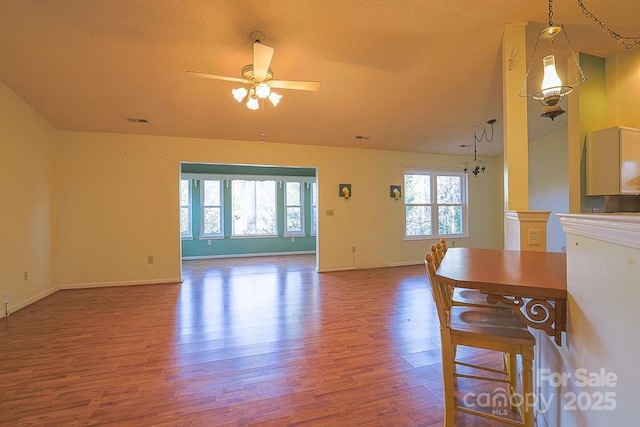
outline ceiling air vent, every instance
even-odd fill
[[[128,122],[137,123],[148,123],[148,119],[142,118],[135,118],[127,117],[125,118]]]
[[[368,140],[372,137],[370,136],[357,135],[356,134],[355,139],[360,140]]]

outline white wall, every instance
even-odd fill
[[[544,136],[538,139],[529,141],[529,210],[552,211],[547,224],[547,252],[562,252],[566,244],[566,237],[561,227],[557,213],[567,213],[569,209],[568,149],[568,130],[566,127]]]
[[[1,228],[3,245],[0,260],[0,294],[10,293],[12,311],[61,288],[178,281],[181,273],[178,204],[180,162],[200,162],[317,167],[319,188],[319,270],[379,267],[420,263],[431,241],[404,241],[404,205],[389,198],[389,186],[402,184],[405,168],[446,168],[458,170],[461,158],[456,156],[266,143],[58,131],[6,87],[0,84],[0,155],[0,196],[6,201]],[[502,212],[495,212],[496,182],[501,176],[491,158],[489,165],[494,171],[469,180],[469,238],[451,240],[453,246],[500,247],[501,232],[495,225],[501,220]],[[353,197],[348,203],[337,196],[339,183],[352,183]],[[335,210],[335,217],[323,215],[329,209]],[[155,264],[147,264],[148,255],[154,255]],[[23,271],[29,271],[29,280],[23,281]]]
[[[505,241],[505,219],[504,184],[504,157],[502,154],[490,160],[488,167],[488,173],[490,173],[492,177],[493,187],[493,201],[492,208],[494,213],[492,218],[494,235],[496,243],[496,248],[504,249]]]
[[[5,294],[9,294],[9,312],[13,311],[55,290],[52,278],[52,245],[54,241],[53,214],[54,175],[53,170],[53,127],[4,85],[0,82],[0,198],[2,202],[0,228],[0,300],[2,317],[6,311],[3,302]],[[24,280],[24,271],[28,271],[28,279]]]
[[[389,186],[403,184],[404,168],[448,167],[458,171],[460,158],[453,156],[284,144],[107,134],[72,132],[57,132],[57,146],[59,265],[59,285],[66,287],[180,280],[180,255],[178,192],[180,162],[305,166],[317,168],[319,199],[319,267],[321,271],[338,269],[380,267],[421,262],[431,241],[404,241],[404,205],[389,198]],[[493,184],[490,174],[469,179],[470,238],[456,241],[458,246],[497,247],[496,234],[493,225]],[[348,202],[337,196],[339,183],[352,183],[353,197]],[[155,265],[147,264],[147,255],[155,256]],[[334,210],[335,216],[325,216],[326,210]],[[356,245],[356,255],[352,254],[351,247]]]

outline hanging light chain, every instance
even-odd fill
[[[578,64],[577,68],[581,76],[581,82],[577,84],[580,84],[586,81],[586,77],[582,69],[579,65],[579,63],[578,58],[577,58],[572,45],[567,35],[567,33],[563,25],[560,25],[563,31],[564,36],[568,45],[570,52],[574,60],[575,64]]]
[[[549,0],[549,27],[553,27],[553,0]]]
[[[602,30],[621,44],[625,49],[630,49],[640,44],[640,36],[636,37],[628,37],[622,36],[609,28],[601,21],[590,12],[586,8],[582,0],[577,0],[580,7],[584,15],[598,25]]]
[[[496,119],[491,119],[486,122],[486,123],[491,126],[491,134],[490,138],[485,125],[481,134],[478,138],[477,133],[474,125],[474,148],[476,142],[481,142],[484,140],[488,143],[492,142],[492,141],[494,137],[494,124],[496,121]]]

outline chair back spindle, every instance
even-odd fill
[[[432,294],[437,311],[441,329],[448,327],[448,315],[451,304],[450,295],[442,289],[447,286],[442,286],[436,277],[436,270],[434,257],[430,254],[425,255],[425,262],[431,285]]]

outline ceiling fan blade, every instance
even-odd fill
[[[229,81],[241,83],[250,83],[245,79],[218,75],[212,74],[193,71],[187,71],[187,74],[191,76],[196,77],[212,79]]]
[[[320,88],[322,83],[317,81],[302,81],[280,80],[269,80],[269,85],[273,88],[292,89],[296,90],[313,91],[318,91]]]
[[[254,46],[253,71],[255,77],[258,82],[262,82],[266,78],[269,68],[274,52],[274,48],[260,43],[255,41]]]

